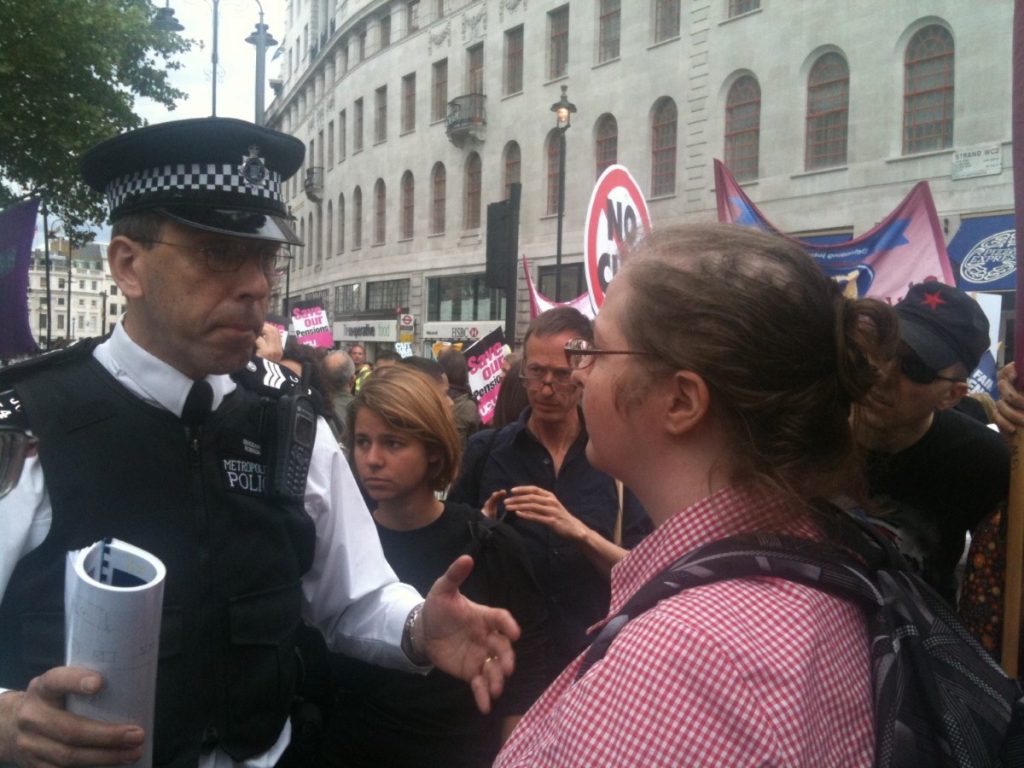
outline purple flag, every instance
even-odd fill
[[[28,275],[39,199],[32,199],[0,211],[0,360],[34,352],[38,349],[30,330],[28,314]]]

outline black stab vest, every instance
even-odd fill
[[[293,637],[300,622],[301,576],[311,567],[316,532],[300,501],[269,497],[265,487],[274,431],[264,424],[267,400],[239,386],[194,434],[173,414],[146,404],[121,387],[88,352],[69,353],[57,363],[10,373],[35,436],[53,511],[51,530],[42,545],[18,562],[0,607],[0,687],[23,689],[33,677],[64,662],[63,595],[65,553],[107,537],[116,537],[157,555],[167,567],[160,643],[154,740],[154,763],[159,766],[195,766],[203,749],[221,748],[237,761],[265,751],[275,743],[286,720],[297,674]],[[6,375],[1,390],[13,384]]]

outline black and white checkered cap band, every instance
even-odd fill
[[[241,175],[239,165],[205,163],[168,165],[117,178],[107,184],[106,193],[111,210],[115,211],[130,199],[152,196],[157,199],[170,192],[186,190],[212,192],[264,200],[281,205],[281,178],[278,172],[267,169],[265,177],[261,182],[255,183]]]

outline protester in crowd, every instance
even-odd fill
[[[591,338],[591,322],[574,308],[560,307],[538,315],[530,324],[526,334],[522,377],[530,404],[517,421],[495,433],[479,433],[470,438],[459,476],[448,497],[475,506],[500,504],[504,511],[500,516],[523,536],[537,577],[548,603],[550,642],[549,675],[553,678],[586,644],[586,629],[605,614],[608,606],[610,568],[650,530],[650,521],[631,492],[625,492],[622,503],[614,478],[592,467],[584,453],[588,434],[579,411],[580,390],[565,362],[564,345],[575,337]]]
[[[843,524],[844,512],[814,502],[847,487],[853,444],[848,419],[851,402],[865,396],[874,379],[859,333],[870,326],[883,341],[894,332],[890,309],[879,301],[846,299],[800,248],[761,232],[725,224],[658,229],[643,239],[610,284],[593,339],[574,340],[568,358],[581,385],[589,438],[587,453],[594,465],[634,487],[657,528],[612,571],[611,617],[649,580],[682,555],[701,545],[736,534],[754,531],[823,540],[823,525]],[[526,715],[499,756],[495,766],[559,766],[716,765],[871,766],[874,749],[869,634],[858,606],[799,583],[763,577],[719,581],[675,594],[625,623],[603,657],[574,683],[580,660],[573,663]]]
[[[333,411],[339,421],[339,437],[344,435],[346,431],[345,419],[348,407],[354,397],[351,393],[352,385],[355,374],[355,366],[348,354],[341,350],[332,350],[321,360],[322,377],[329,387],[331,395],[331,403]]]
[[[522,360],[517,360],[509,368],[502,379],[496,400],[494,414],[490,426],[495,429],[499,429],[517,421],[525,408],[529,405],[528,394],[521,377],[522,373]]]
[[[475,707],[471,693],[461,681],[437,670],[423,677],[387,670],[340,655],[331,658],[337,687],[336,703],[325,724],[321,761],[324,766],[408,768],[430,766],[477,768],[491,764],[506,734],[544,689],[543,603],[519,536],[508,526],[486,520],[471,506],[436,500],[435,493],[446,489],[458,467],[461,448],[449,408],[432,381],[418,371],[403,364],[384,375],[373,374],[356,397],[351,410],[354,418],[347,436],[353,470],[376,504],[372,515],[388,561],[405,584],[428,587],[446,570],[448,563],[464,553],[474,556],[474,571],[461,587],[466,596],[483,604],[508,608],[524,631],[516,646],[516,669],[494,711],[484,716]]]
[[[353,361],[356,370],[352,386],[352,392],[355,393],[361,387],[363,382],[372,372],[374,365],[367,360],[365,346],[357,342],[350,345],[347,351],[349,356]]]
[[[429,379],[443,400],[451,407],[452,401],[448,393],[449,389],[449,384],[446,373],[437,360],[420,356],[410,356],[399,359],[399,365],[417,370]]]
[[[934,281],[913,285],[895,309],[899,319],[900,343],[894,360],[878,362],[883,375],[869,398],[854,408],[853,427],[857,443],[867,451],[867,476],[871,503],[868,510],[873,521],[889,533],[904,556],[937,591],[955,606],[957,590],[956,567],[964,551],[966,534],[1003,502],[1008,494],[1009,453],[999,435],[979,421],[952,409],[967,393],[966,380],[990,344],[988,321],[978,304],[962,290]]]
[[[397,364],[402,358],[400,354],[393,349],[384,348],[377,353],[374,363],[374,369],[382,368]]]
[[[33,435],[38,452],[28,457],[13,489],[0,500],[0,688],[0,739],[0,763],[20,765],[116,765],[138,761],[150,736],[156,765],[274,765],[290,743],[288,712],[298,672],[292,639],[301,619],[320,629],[333,649],[382,666],[424,672],[431,662],[471,683],[478,705],[486,711],[513,667],[511,644],[519,631],[507,612],[469,602],[457,591],[473,563],[462,557],[433,585],[426,601],[393,574],[339,447],[321,418],[313,423],[295,380],[274,363],[253,356],[284,243],[298,244],[279,193],[282,182],[302,167],[302,141],[237,119],[205,118],[148,126],[104,142],[85,155],[82,166],[86,183],[109,198],[113,227],[107,262],[128,307],[110,337],[0,371],[0,420]],[[166,564],[154,733],[131,724],[99,722],[64,711],[66,694],[95,695],[105,683],[95,671],[63,665],[64,573],[67,553],[114,536],[150,552]]]
[[[480,429],[481,423],[477,402],[472,396],[469,384],[469,371],[466,359],[461,351],[450,346],[439,355],[438,361],[445,373],[448,381],[448,395],[452,401],[452,412],[462,445],[465,447],[468,437]]]

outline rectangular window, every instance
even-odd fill
[[[363,148],[363,98],[355,99],[354,106],[353,145],[353,152],[361,152]]]
[[[380,48],[383,49],[391,45],[391,19],[390,15],[385,15],[380,19],[379,28]]]
[[[340,286],[335,289],[335,311],[337,315],[350,315],[356,313],[360,310],[359,302],[360,288],[360,283],[353,283]]]
[[[118,287],[115,285],[111,285],[110,288],[110,296],[114,296],[118,295]]]
[[[96,281],[92,281],[91,284],[91,288],[93,291],[97,290],[98,285]]]
[[[407,31],[410,33],[419,30],[419,0],[413,0],[407,3],[406,10],[406,15]]]
[[[62,314],[57,314],[57,330],[64,330],[65,320],[65,316]]]
[[[565,76],[568,72],[569,38],[569,6],[566,5],[549,13],[549,54],[548,79],[554,79]]]
[[[416,102],[416,76],[414,72],[403,77],[402,82],[402,104],[401,127],[403,133],[409,132],[415,130]]]
[[[447,58],[434,63],[432,67],[432,89],[431,112],[431,120],[435,122],[443,120],[447,117],[448,87],[448,65]]]
[[[366,311],[393,311],[400,308],[404,309],[408,307],[410,282],[406,279],[367,282],[367,298]]]
[[[84,290],[85,288],[85,282],[84,280],[80,280],[79,283],[79,288],[80,290]]]
[[[334,139],[335,125],[333,121],[329,121],[328,126],[327,138],[328,156],[328,167],[333,167],[335,163],[335,146]]]
[[[324,134],[323,130],[318,131],[317,144],[316,167],[323,168],[324,164]]]
[[[680,0],[655,0],[654,39],[655,43],[678,37],[680,33]]]
[[[387,86],[382,86],[376,90],[375,95],[376,106],[375,113],[375,128],[374,132],[375,142],[379,143],[385,141],[387,137]]]
[[[366,49],[367,31],[365,27],[357,31],[357,41],[358,61],[361,62],[365,60],[366,54]]]
[[[117,316],[118,312],[118,308],[116,304],[111,304],[109,307],[109,315],[112,316]]]
[[[346,110],[341,110],[339,114],[338,125],[338,154],[339,162],[345,160],[347,150],[346,145],[347,141],[346,130]]]
[[[523,88],[523,27],[520,26],[505,32],[505,61],[504,84],[504,94],[509,95],[521,92]]]
[[[45,330],[47,326],[47,314],[44,312],[39,314],[39,318],[38,327],[43,330]]]
[[[482,43],[472,47],[467,50],[467,93],[472,94],[484,94],[484,48]]]
[[[760,7],[760,0],[729,0],[729,18],[733,17],[756,10]]]
[[[538,271],[538,289],[543,295],[553,299],[558,295],[563,302],[587,292],[587,288],[582,263],[567,264],[563,263],[561,267],[561,291],[559,295],[556,290],[556,277],[558,273],[556,266],[541,266]]]
[[[620,51],[621,7],[621,0],[600,0],[599,32],[598,39],[598,62],[605,62],[619,57]]]
[[[502,320],[505,316],[505,292],[500,289],[492,289],[487,286],[484,275],[453,275],[428,279],[428,322],[452,322]]]

